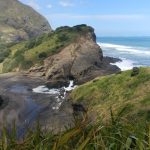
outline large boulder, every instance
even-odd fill
[[[47,20],[42,16],[30,7],[26,5],[23,4],[17,0],[0,0],[0,42],[8,43],[11,42],[17,42],[21,40],[26,40],[30,38],[35,37],[44,33],[51,32],[52,29],[51,28]]]

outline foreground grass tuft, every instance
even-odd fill
[[[78,124],[75,124],[75,127],[66,131],[62,133],[56,134],[51,133],[53,132],[43,131],[41,130],[38,124],[35,131],[30,131],[25,135],[23,139],[17,140],[15,132],[16,132],[15,127],[10,135],[4,127],[2,133],[2,137],[0,141],[0,149],[3,150],[34,150],[32,149],[39,150],[94,150],[104,150],[108,149],[113,150],[139,150],[150,149],[150,126],[149,122],[140,122],[137,124],[134,122],[130,122],[126,120],[122,115],[126,108],[124,108],[118,114],[114,115],[112,110],[110,110],[111,118],[106,124],[100,119],[95,123],[89,122],[88,118],[78,121]]]

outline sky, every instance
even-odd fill
[[[53,29],[54,29],[60,26],[66,26],[64,25],[73,26],[79,24],[86,24],[91,26],[94,27],[97,36],[150,36],[150,0],[19,0],[22,2],[28,5],[29,5],[35,9],[48,19],[49,22]]]

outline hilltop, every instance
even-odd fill
[[[22,40],[26,40],[40,35],[44,33],[51,32],[52,30],[47,20],[41,15],[32,8],[28,6],[23,4],[17,0],[0,0],[0,43],[4,43],[17,42]]]

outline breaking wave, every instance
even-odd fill
[[[106,43],[97,43],[101,46],[102,50],[103,48],[107,49],[105,48],[111,49],[115,49],[115,50],[130,54],[139,55],[145,55],[150,56],[150,49],[141,47],[136,47],[121,45]]]

